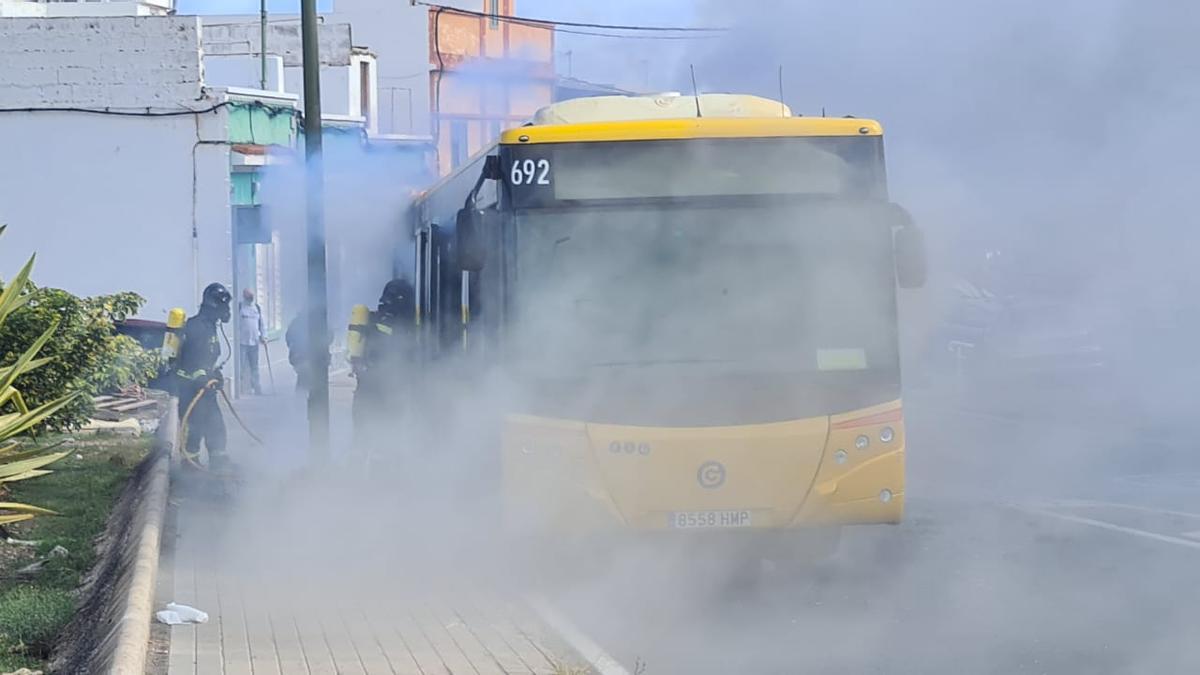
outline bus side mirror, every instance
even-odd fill
[[[503,177],[499,155],[488,155],[485,159],[482,174],[485,179],[492,180],[501,180]]]
[[[897,283],[901,288],[908,289],[920,288],[925,284],[927,273],[927,264],[923,231],[910,221],[902,226],[894,232],[894,245],[895,263]]]
[[[486,253],[486,242],[484,234],[485,215],[483,210],[463,208],[458,211],[456,219],[455,241],[457,252],[458,265],[461,270],[471,272],[478,272],[484,268]]]

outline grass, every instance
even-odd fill
[[[109,513],[134,467],[150,449],[150,439],[110,438],[69,443],[70,455],[52,466],[53,474],[12,484],[4,500],[32,503],[57,511],[60,515],[44,516],[10,526],[12,537],[39,542],[35,548],[19,547],[0,542],[0,616],[0,673],[24,667],[37,669],[43,666],[58,633],[72,615],[75,601],[72,594],[96,561],[95,540],[104,531]],[[17,570],[39,559],[46,561],[41,570],[30,579],[22,579],[15,576]],[[69,552],[65,555],[52,557],[49,553],[59,545]]]

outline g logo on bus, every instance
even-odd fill
[[[721,463],[714,461],[709,461],[704,463],[698,468],[697,475],[697,480],[700,486],[709,489],[714,489],[720,487],[725,482],[726,476],[726,472],[725,468]]]

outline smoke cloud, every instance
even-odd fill
[[[844,274],[861,260],[781,257],[781,251],[820,245],[781,225],[816,217],[799,209],[752,216],[715,210],[707,214],[609,212],[580,219],[569,233],[555,219],[525,220],[521,253],[537,263],[520,278],[529,292],[512,308],[524,340],[511,369],[494,373],[484,360],[446,358],[400,385],[408,398],[364,438],[348,430],[350,381],[334,386],[340,458],[354,445],[372,462],[346,461],[346,470],[280,483],[299,446],[300,406],[276,425],[267,460],[253,466],[260,488],[246,493],[230,541],[247,542],[227,564],[282,596],[291,588],[311,588],[305,611],[339,610],[348,599],[397,604],[435,588],[544,593],[629,666],[644,660],[648,672],[1048,672],[1169,670],[1196,659],[1182,630],[1193,620],[1171,588],[1190,568],[1186,557],[1020,511],[1041,501],[1101,492],[1110,500],[1142,497],[1127,476],[1191,464],[1182,432],[1190,423],[1196,238],[1190,188],[1198,178],[1189,124],[1200,112],[1200,91],[1192,83],[1200,15],[1184,3],[1070,2],[728,2],[590,3],[585,9],[529,0],[519,4],[521,14],[579,20],[728,26],[721,38],[641,43],[562,35],[575,76],[650,91],[691,91],[690,65],[702,90],[779,96],[778,68],[783,67],[783,98],[798,114],[873,117],[884,124],[890,198],[906,207],[927,233],[931,276],[924,290],[898,292],[908,440],[908,512],[901,526],[846,528],[840,553],[821,566],[795,557],[824,552],[826,541],[784,542],[788,554],[744,540],[635,541],[580,537],[568,527],[559,540],[512,540],[504,535],[498,491],[511,454],[557,453],[562,473],[537,487],[549,495],[587,481],[571,458],[594,451],[601,435],[566,425],[542,446],[496,447],[504,414],[555,409],[566,419],[670,421],[659,426],[718,426],[739,415],[780,422],[774,405],[832,405],[831,394],[814,403],[761,374],[792,363],[770,336],[806,323],[878,336],[881,329],[854,313],[873,297],[870,284]],[[333,169],[346,209],[339,221],[345,241],[372,269],[341,296],[371,301],[405,240],[391,229],[403,205],[372,163],[355,159]],[[791,344],[845,359],[889,359],[864,337],[862,344]],[[580,190],[616,189],[599,172],[582,181]],[[679,166],[716,165],[722,158],[698,151]],[[748,382],[738,368],[756,357],[760,379]],[[807,274],[833,280],[810,297]],[[974,342],[962,361],[955,342]],[[1165,504],[1181,491],[1150,495]],[[870,236],[843,226],[840,236]]]

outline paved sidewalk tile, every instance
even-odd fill
[[[452,601],[418,597],[410,605],[328,608],[307,608],[300,602],[287,607],[245,588],[244,580],[224,576],[219,569],[202,569],[181,550],[175,559],[175,598],[209,612],[210,620],[205,624],[172,628],[169,673],[173,675],[215,673],[220,675],[309,673],[314,674],[476,675],[547,674],[555,673],[553,658],[536,636],[541,630],[526,614],[493,598],[463,598]]]
[[[352,597],[340,597],[308,579],[284,577],[268,566],[256,568],[231,560],[240,543],[227,541],[230,513],[222,511],[222,501],[178,494],[171,497],[177,508],[177,538],[171,558],[172,597],[159,598],[160,605],[172,600],[197,607],[211,615],[208,623],[172,627],[168,672],[172,675],[311,675],[334,674],[373,675],[553,675],[556,659],[540,637],[546,630],[517,602],[486,592],[472,592],[462,587],[441,595],[431,588],[407,596],[394,588]],[[273,403],[259,401],[259,410],[243,411],[248,420],[269,427]],[[230,424],[230,447],[246,443],[246,435]]]

